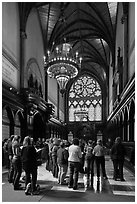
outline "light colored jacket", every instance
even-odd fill
[[[81,148],[79,146],[72,144],[71,147],[70,145],[68,149],[69,155],[68,161],[75,162],[80,162],[81,157],[82,159],[82,155]]]
[[[13,159],[17,159],[21,157],[21,152],[20,145],[18,141],[14,141],[12,145],[13,157]]]
[[[93,150],[93,154],[98,157],[103,156],[104,156],[104,147],[101,145],[97,144],[94,148]]]

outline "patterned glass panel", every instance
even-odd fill
[[[97,81],[93,78],[85,75],[78,78],[72,85],[69,92],[69,121],[80,121],[81,119],[84,121],[88,121],[86,120],[93,121],[100,121],[102,118],[102,94],[100,86]],[[83,110],[86,111],[85,115],[80,114]],[[78,113],[79,111],[79,115]]]

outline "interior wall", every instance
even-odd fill
[[[3,47],[8,53],[17,63],[19,65],[20,54],[20,50],[19,45],[20,40],[19,23],[19,16],[18,7],[17,3],[11,2],[3,2],[2,5],[2,45]]]
[[[37,79],[37,75],[40,76],[41,76],[41,81],[40,81],[42,85],[43,92],[45,93],[45,79],[44,62],[43,58],[44,54],[44,49],[42,35],[41,29],[38,17],[37,10],[35,9],[33,9],[30,14],[27,21],[26,30],[27,39],[25,39],[25,53],[24,51],[25,57],[24,55],[25,61],[25,68],[24,87],[27,88],[28,84],[27,80],[28,76],[26,75],[28,74],[27,65],[28,61],[32,58],[36,59],[36,60],[38,64],[37,70],[35,70],[34,76],[35,74],[35,79]]]
[[[132,77],[135,72],[135,3],[133,2],[129,4],[129,15],[128,30],[129,39],[127,40],[129,41],[128,44],[128,50],[129,48],[128,57],[128,69],[129,67],[128,72],[129,79],[132,78]]]
[[[20,69],[19,71],[20,59],[20,31],[19,26],[20,28],[19,21],[19,14],[18,7],[17,3],[11,2],[2,2],[2,49],[3,53],[2,58],[2,79],[7,83],[17,89],[19,89],[20,83],[20,79],[19,75]]]
[[[121,19],[123,15],[123,10],[122,3],[118,3],[119,6],[118,7],[117,19],[116,26],[116,37],[115,52],[115,64],[117,67],[117,57],[118,53],[117,50],[118,52],[118,48],[119,46],[121,50],[120,54],[121,52],[121,56],[124,56],[124,36],[123,38],[124,34],[124,24],[121,23]]]

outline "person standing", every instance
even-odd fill
[[[8,139],[5,139],[4,141],[3,148],[4,158],[4,162],[5,168],[9,169],[9,164],[8,151]]]
[[[93,187],[93,183],[94,169],[94,159],[93,148],[93,144],[92,140],[89,140],[87,145],[85,149],[85,161],[86,165],[87,181],[87,186],[88,188],[90,184],[91,187]]]
[[[27,135],[24,139],[23,143],[23,147],[21,153],[23,168],[25,172],[25,194],[27,195],[31,194],[27,191],[29,190],[28,188],[28,184],[31,183],[32,194],[36,194],[35,193],[37,190],[36,184],[37,178],[37,155],[35,147],[33,146],[31,142],[31,138],[28,136]],[[32,178],[31,180],[31,176],[32,174]]]
[[[69,146],[68,152],[69,150],[69,156],[68,160],[69,164],[69,182],[68,186],[69,188],[73,188],[75,191],[78,187],[78,179],[80,168],[80,161],[82,157],[81,148],[79,146],[79,142],[78,138],[74,138],[73,140],[73,144]],[[73,180],[73,176],[74,174],[74,178]]]
[[[41,155],[42,163],[45,163],[45,167],[46,165],[46,164],[49,160],[49,146],[47,142],[44,142],[43,145],[43,147],[41,151]]]
[[[68,167],[68,156],[69,156],[68,152],[65,148],[65,145],[62,141],[60,144],[60,147],[57,151],[57,161],[59,168],[58,179],[58,183],[62,185],[65,183],[65,178],[67,173]]]
[[[10,139],[9,137],[8,146],[8,155],[10,163],[9,167],[8,178],[9,183],[13,183],[14,168],[14,167],[12,163],[13,154],[12,147],[12,141],[14,137],[14,135],[11,135]]]
[[[125,181],[125,180],[123,176],[123,169],[124,161],[125,153],[125,149],[121,141],[121,139],[122,138],[118,137],[115,139],[115,143],[112,147],[110,151],[110,155],[113,162],[114,170],[113,179],[116,180],[118,179],[119,176],[121,181]]]
[[[53,143],[53,147],[51,151],[52,163],[52,173],[54,178],[58,178],[58,170],[59,172],[57,161],[57,151],[59,148],[59,143],[58,139],[55,139]]]
[[[14,170],[13,180],[14,190],[19,190],[20,188],[19,181],[21,176],[22,170],[21,154],[20,143],[20,141],[21,137],[17,135],[15,135],[13,139],[12,146],[12,150],[13,154],[12,163]]]
[[[101,166],[103,178],[106,179],[107,179],[105,167],[105,155],[104,157],[105,153],[104,155],[105,151],[104,148],[102,144],[102,140],[98,139],[97,141],[97,145],[95,146],[93,150],[93,154],[95,155],[95,159],[97,170],[97,177],[99,181],[100,173],[100,168]]]
[[[79,145],[81,149],[82,155],[82,157],[80,163],[80,173],[84,173],[84,168],[85,156],[85,152],[84,151],[85,147],[85,143],[80,139],[79,141]]]

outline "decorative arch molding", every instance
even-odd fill
[[[34,68],[32,65],[36,66],[36,68],[38,68],[40,76],[41,76],[42,83],[43,83],[42,74],[40,68],[36,59],[34,58],[30,58],[27,63],[26,69],[27,67],[26,72],[28,72],[30,68]],[[31,67],[31,66],[32,66],[33,67]]]
[[[38,112],[34,114],[33,119],[33,125],[32,123],[33,131],[33,137],[35,142],[36,142],[38,138],[45,138],[46,137],[45,133],[46,135],[46,131],[44,121],[41,113],[39,112]]]
[[[129,108],[127,104],[124,108],[124,121],[125,119],[125,114],[127,118],[127,122],[128,121],[129,117]]]
[[[41,71],[37,61],[35,58],[30,58],[27,64],[26,69],[26,74],[28,82],[29,82],[30,78],[32,78],[34,83],[34,87],[35,85],[36,82],[39,88],[41,84],[42,93],[44,93],[44,83]]]
[[[126,143],[128,140],[128,119],[129,113],[127,105],[124,110],[124,138],[123,138]]]
[[[19,110],[17,110],[14,116],[14,120],[16,120],[17,116],[18,118],[20,123],[22,124],[24,120],[24,116],[22,112]]]
[[[14,114],[10,107],[8,105],[4,105],[2,109],[2,114],[3,116],[5,109],[7,111],[7,115],[9,119],[10,123],[14,124]]]
[[[129,106],[129,113],[132,108],[135,112],[135,99],[134,98],[130,101]]]
[[[68,96],[68,102],[69,120],[70,122],[79,121],[79,114],[77,118],[77,115],[74,113],[77,113],[77,111],[82,111],[83,107],[86,112],[86,118],[84,115],[84,121],[102,121],[103,111],[102,112],[103,102],[103,97],[102,91],[100,85],[96,79],[86,74],[83,74],[76,79],[69,89]]]
[[[11,134],[12,135],[14,132],[14,119],[13,115],[14,115],[10,107],[6,105],[4,105],[2,111],[2,140],[6,138],[9,138]]]
[[[90,77],[95,79],[99,84],[101,88],[103,94],[106,94],[107,86],[107,84],[100,78],[95,74],[88,71],[84,71],[82,72],[76,77],[69,81],[67,85],[67,96],[68,94],[68,93],[73,83],[75,83],[75,80],[76,82],[78,78],[84,75],[90,76]]]
[[[130,134],[129,140],[132,142],[136,141],[135,140],[135,135],[134,137],[135,133],[135,102],[133,99],[130,104],[129,111],[129,136]]]

